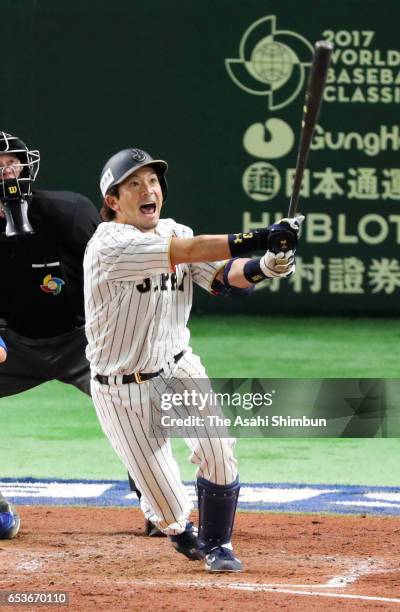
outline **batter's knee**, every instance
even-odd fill
[[[198,466],[196,476],[207,480],[212,483],[219,485],[228,485],[236,481],[238,474],[238,470],[237,461],[234,454],[234,448],[237,440],[231,438],[212,438],[214,439],[200,440],[194,447],[190,460]]]

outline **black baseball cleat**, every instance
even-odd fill
[[[184,532],[178,535],[170,536],[170,539],[174,548],[180,553],[184,555],[191,560],[200,560],[204,559],[205,555],[200,549],[199,551],[199,545],[197,537],[197,529],[193,525],[193,523],[189,522],[186,524],[186,528]]]
[[[242,571],[243,567],[242,563],[239,559],[235,557],[233,551],[223,546],[219,546],[212,549],[205,557],[205,567],[207,571],[214,572],[238,572]]]
[[[13,506],[3,497],[2,497],[0,493],[0,539],[10,539],[14,538],[17,534],[19,530],[20,526],[20,518],[17,512]]]
[[[166,533],[165,535],[154,523],[147,519],[145,521],[145,535],[149,537],[166,537]]]
[[[151,520],[145,519],[145,536],[150,537],[166,537],[164,533],[160,530],[158,528]],[[128,478],[129,484],[131,491],[136,493],[136,494],[140,503],[142,495],[130,473],[128,471]]]

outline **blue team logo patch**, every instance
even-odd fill
[[[62,291],[62,287],[65,283],[63,280],[57,277],[53,277],[50,273],[43,280],[43,284],[40,285],[41,290],[46,293],[52,293],[53,295],[57,295]]]

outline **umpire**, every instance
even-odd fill
[[[0,131],[0,260],[2,264],[0,314],[0,333],[7,347],[7,360],[0,366],[0,397],[14,395],[51,380],[57,380],[74,385],[85,393],[90,394],[90,377],[88,363],[85,357],[86,336],[84,331],[83,280],[82,261],[86,245],[99,223],[98,210],[85,196],[73,192],[31,190],[39,168],[40,156],[39,151],[31,150],[19,138]],[[0,539],[14,537],[19,530],[19,518],[14,509],[10,507],[0,493]]]

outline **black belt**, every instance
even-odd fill
[[[122,375],[122,384],[128,384],[134,382],[137,384],[140,384],[146,381],[159,376],[163,372],[163,368],[156,372],[146,373],[135,373],[128,375]],[[105,376],[100,374],[96,374],[94,378],[102,384],[109,384],[113,382],[116,383],[116,376]],[[181,359],[184,354],[184,349],[181,352],[174,356],[174,362],[177,363]]]

